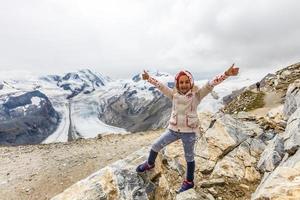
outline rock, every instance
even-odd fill
[[[284,149],[291,155],[295,153],[299,148],[300,144],[300,106],[291,116],[288,121],[288,123],[287,127],[283,136],[285,142],[284,143]]]
[[[299,79],[300,75],[300,63],[297,63],[292,65],[278,71],[276,73],[274,76],[270,76],[266,81],[266,86],[275,90],[279,92],[281,91],[285,93],[289,85],[295,81],[295,80]]]
[[[300,91],[299,93],[300,87],[300,80],[296,80],[293,84],[290,85],[287,91],[286,98],[283,110],[284,114],[287,118],[291,116],[296,110],[296,109],[300,107]]]
[[[251,142],[254,139],[250,138],[249,138],[228,154],[225,157],[218,161],[211,175],[211,177],[217,178],[222,177],[226,177],[234,179],[237,181],[245,180],[254,182],[260,178],[259,174],[254,167],[257,163],[257,159],[250,154]]]
[[[212,179],[205,181],[200,182],[201,187],[203,188],[207,188],[215,186],[223,186],[225,184],[225,180],[222,178],[218,178],[216,179]]]
[[[245,178],[244,176],[245,180],[247,180],[249,182],[255,182],[261,179],[261,176],[259,172],[253,167],[246,167],[245,172]]]
[[[266,144],[260,139],[258,138],[254,138],[250,140],[250,155],[256,158],[258,158],[264,150],[266,148]],[[259,138],[261,136],[260,134]]]
[[[259,141],[261,141],[265,143],[266,143],[274,138],[276,134],[274,131],[275,130],[268,130],[266,131],[262,134],[258,136]]]
[[[276,119],[277,122],[279,119],[283,119],[283,112],[284,106],[282,105],[280,105],[268,111],[267,116],[268,117],[274,119]]]
[[[210,193],[211,194],[214,196],[215,196],[219,193],[213,188],[208,188],[208,190]]]
[[[213,170],[215,166],[216,162],[214,161],[208,160],[204,158],[197,156],[195,158],[196,163],[200,163],[196,166],[196,173],[198,170],[203,174],[210,174]]]
[[[153,177],[157,176],[158,170],[160,170],[159,165],[154,171],[150,172],[145,180],[135,172],[135,168],[137,164],[145,160],[148,153],[148,149],[142,149],[122,160],[120,160],[96,172],[85,179],[78,182],[73,185],[60,194],[52,198],[53,200],[68,199],[76,200],[83,199],[139,199],[148,199],[145,186],[145,181],[149,182]]]
[[[155,191],[153,191],[155,198],[152,199],[174,199],[173,195],[170,191],[170,183],[169,185],[168,181],[165,176],[163,176],[159,178],[159,182],[158,183],[159,187],[155,188]],[[148,194],[149,198],[150,200],[151,198],[150,194],[149,196]]]
[[[286,126],[286,123],[281,121],[284,121],[281,118],[275,120],[278,120],[276,121],[274,120],[276,119],[272,119],[268,117],[262,117],[257,120],[258,124],[260,124],[261,127],[263,127],[263,129],[267,131],[270,130],[275,130],[276,133],[279,133],[284,131]]]
[[[243,163],[244,162],[239,159],[236,159],[236,152],[237,150],[235,149],[226,156],[221,160],[217,163],[211,175],[211,177],[215,178],[226,177],[235,179],[239,181],[243,179],[245,175],[245,167]]]
[[[299,180],[300,174],[300,152],[299,150],[292,156],[288,157],[288,155],[286,156],[287,160],[283,159],[283,161],[272,173],[268,173],[263,179],[260,184],[257,188],[251,199],[253,200],[266,199],[278,200],[285,199],[300,199],[300,178]]]
[[[176,200],[215,200],[215,199],[211,194],[207,194],[203,192],[197,192],[193,189],[190,189],[186,191],[181,193],[176,196]]]
[[[253,136],[255,133],[250,129],[242,122],[240,120],[236,120],[229,115],[224,115],[217,119],[213,127],[207,130],[206,132],[200,139],[196,149],[195,150],[196,155],[202,158],[215,162],[219,159],[223,157],[229,152],[248,138]],[[209,167],[212,165],[210,163]]]
[[[184,192],[180,193],[176,196],[176,200],[199,200],[199,196],[198,195],[194,189],[189,189],[191,190],[188,190]]]
[[[278,135],[276,135],[270,142],[262,154],[260,159],[257,165],[258,169],[262,172],[270,172],[274,170],[278,165],[282,159],[284,155],[284,142],[282,137]]]
[[[256,158],[252,156],[249,152],[250,148],[249,142],[253,140],[249,138],[248,140],[247,140],[237,147],[236,156],[236,157],[242,161],[245,167],[249,167],[254,166],[256,162]]]
[[[103,138],[102,134],[98,134],[97,136],[97,140],[98,138],[99,140]]]
[[[208,194],[206,194],[207,199],[211,200],[215,200],[216,199],[212,196],[214,195]]]
[[[244,189],[249,190],[250,188],[248,185],[244,184],[240,184],[239,186]]]

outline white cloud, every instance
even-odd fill
[[[144,68],[156,68],[170,73],[174,73],[181,68],[187,68],[197,76],[210,76],[223,70],[234,61],[243,71],[265,68],[272,70],[299,61],[300,43],[300,18],[298,10],[300,2],[295,0],[251,0],[236,1],[230,0],[219,1],[215,0],[167,0],[163,1],[137,0],[122,1],[70,0],[59,1],[51,0],[6,1],[2,0],[0,10],[0,70],[5,70],[9,68],[27,70],[44,74],[65,72],[87,67],[98,71],[115,78],[126,78],[140,71]]]

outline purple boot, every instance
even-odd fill
[[[155,164],[151,165],[150,166],[146,160],[145,162],[141,164],[136,168],[136,172],[142,173],[143,172],[153,169],[155,166]]]
[[[176,191],[176,193],[180,193],[185,191],[194,187],[194,182],[190,182],[186,180],[184,180],[181,186],[181,188]]]

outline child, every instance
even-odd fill
[[[176,191],[179,193],[194,187],[194,173],[195,169],[194,152],[194,147],[199,121],[197,113],[197,107],[203,98],[212,91],[213,87],[219,84],[230,76],[235,76],[238,74],[239,68],[234,67],[234,63],[224,74],[217,76],[199,89],[198,87],[194,85],[194,81],[191,73],[185,70],[180,71],[175,77],[175,82],[176,86],[173,90],[164,85],[152,77],[145,71],[142,75],[143,79],[146,80],[155,86],[166,96],[172,100],[172,111],[168,128],[153,144],[147,161],[139,165],[136,170],[138,172],[144,172],[155,167],[155,160],[159,151],[167,145],[181,138],[183,144],[186,162],[187,162],[187,167],[186,180],[184,180],[179,190]]]

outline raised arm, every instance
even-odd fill
[[[213,90],[213,87],[221,83],[225,80],[230,76],[236,76],[238,73],[240,68],[234,67],[234,63],[230,68],[226,70],[224,74],[218,75],[213,79],[211,80],[205,85],[198,90],[196,94],[200,100],[203,98]]]
[[[142,74],[143,80],[147,80],[150,83],[156,87],[166,96],[171,99],[173,98],[173,94],[172,89],[171,89],[162,83],[152,77],[144,70],[144,73]]]

